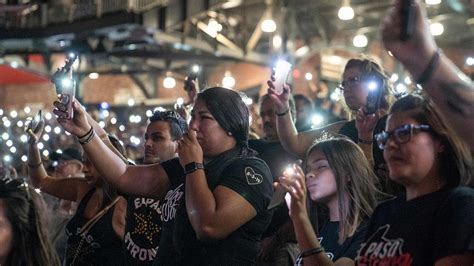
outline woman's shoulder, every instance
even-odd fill
[[[467,209],[474,210],[474,189],[470,187],[456,187],[445,192],[445,196],[443,198],[444,203],[440,205],[440,209],[446,208],[451,209],[454,211],[466,210]]]
[[[229,163],[226,167],[228,169],[236,169],[249,167],[256,168],[262,171],[271,175],[270,169],[265,161],[255,156],[247,156],[243,157],[240,157],[236,158]]]

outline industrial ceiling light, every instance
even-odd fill
[[[170,75],[172,74],[168,72],[166,75],[166,76],[163,80],[163,86],[168,89],[171,89],[175,87],[176,85],[176,80]]]
[[[98,79],[99,78],[99,74],[97,72],[93,72],[88,75],[89,78],[95,80],[93,79]]]
[[[354,11],[350,5],[349,1],[347,0],[345,0],[342,5],[338,12],[338,15],[339,19],[344,20],[349,20],[353,19],[354,15]]]
[[[430,23],[430,30],[432,35],[434,36],[438,36],[442,35],[444,31],[444,27],[443,24],[439,23],[440,22]]]
[[[428,5],[437,5],[441,3],[441,0],[425,0],[425,3]]]
[[[208,23],[207,26],[207,32],[211,37],[215,38],[217,35],[222,29],[222,25],[219,23],[213,18],[211,18]]]
[[[276,24],[274,20],[270,18],[271,19],[266,19],[262,22],[261,27],[262,31],[268,33],[275,32],[277,28]]]
[[[275,35],[273,38],[273,48],[275,49],[279,49],[281,47],[282,43],[282,37],[279,35]]]
[[[307,54],[309,51],[310,50],[308,46],[304,45],[306,46],[303,46],[299,48],[295,51],[295,55],[298,57],[301,57]]]
[[[355,36],[353,40],[353,44],[355,47],[362,48],[367,46],[368,42],[368,40],[366,36],[362,34],[359,34]]]
[[[468,57],[466,60],[466,64],[469,66],[474,66],[474,57]]]
[[[235,79],[230,72],[231,71],[226,71],[223,80],[222,78],[222,83],[224,87],[228,88],[232,88],[234,87],[236,83]]]

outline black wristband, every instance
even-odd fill
[[[81,141],[82,140],[78,139],[78,142],[82,145],[88,144],[92,139],[95,135],[95,131],[93,130],[92,130],[85,140]]]
[[[27,164],[29,168],[35,168],[33,169],[38,168],[42,165],[42,161],[41,161],[37,164],[31,164],[29,163]]]
[[[373,144],[373,140],[365,140],[358,138],[358,142],[364,144]]]
[[[304,258],[315,254],[320,254],[318,253],[324,252],[324,248],[322,246],[308,250],[305,251],[300,253],[299,257],[300,257]]]
[[[93,129],[92,125],[90,129],[86,134],[84,134],[83,136],[79,136],[76,138],[81,139],[89,135]]]
[[[283,112],[281,113],[276,112],[274,113],[278,116],[283,116],[287,114],[288,114],[290,109],[289,108],[287,109]]]
[[[416,83],[421,85],[428,81],[431,77],[435,69],[438,65],[440,57],[440,52],[438,48],[432,56],[427,66],[420,76],[418,78],[416,81]]]
[[[185,165],[184,170],[185,175],[187,175],[196,171],[196,170],[203,169],[204,169],[204,164],[202,163],[192,162]]]

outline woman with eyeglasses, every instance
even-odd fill
[[[471,150],[474,150],[474,139],[473,135],[474,127],[474,88],[472,67],[471,66],[470,77],[465,75],[448,57],[444,55],[437,45],[434,37],[431,33],[430,26],[430,22],[427,16],[427,9],[431,6],[423,4],[422,1],[412,1],[411,7],[414,14],[413,27],[413,36],[405,40],[400,40],[401,24],[403,14],[401,11],[404,0],[395,0],[393,5],[389,8],[382,22],[380,34],[384,45],[412,76],[416,83],[422,85],[424,91],[430,96],[454,129],[459,135],[465,141],[470,145]],[[474,6],[471,1],[470,7]],[[472,31],[472,23],[471,24],[470,31]]]
[[[410,95],[396,101],[390,111],[385,132],[377,134],[377,140],[384,153],[384,157],[388,165],[391,179],[403,186],[406,191],[406,196],[385,202],[377,207],[372,216],[364,244],[358,254],[357,262],[362,265],[472,265],[474,261],[474,248],[473,244],[474,230],[474,190],[466,185],[470,184],[472,176],[472,158],[468,147],[446,123],[438,110],[430,100],[418,95]]]
[[[28,163],[29,175],[34,186],[44,192],[56,197],[78,203],[77,211],[68,222],[66,228],[67,244],[64,261],[65,265],[113,265],[120,264],[122,239],[124,234],[125,217],[123,209],[114,207],[117,202],[122,201],[116,206],[126,206],[126,201],[123,197],[118,195],[117,190],[104,181],[86,154],[83,158],[85,178],[60,178],[48,176],[43,166],[37,143],[41,137],[45,125],[42,119],[36,129],[27,131],[30,137]],[[112,145],[125,156],[125,151],[117,139],[109,136],[109,145]],[[104,138],[108,137],[103,130]],[[101,128],[97,124],[95,128]]]
[[[346,65],[342,76],[343,80],[339,87],[343,91],[345,102],[348,108],[352,113],[354,119],[349,121],[340,121],[320,128],[298,133],[292,122],[291,112],[288,112],[289,104],[290,88],[285,84],[282,94],[278,95],[274,89],[274,82],[268,81],[269,88],[268,92],[275,103],[276,107],[278,136],[285,149],[298,156],[303,158],[308,147],[312,144],[314,140],[320,137],[327,133],[341,134],[347,136],[360,146],[367,158],[374,166],[375,173],[379,176],[381,186],[384,191],[391,193],[398,193],[398,189],[390,182],[386,183],[388,179],[386,171],[386,167],[381,150],[377,146],[373,136],[377,133],[381,132],[385,126],[386,115],[391,99],[391,83],[389,79],[385,74],[381,66],[374,61],[369,59],[350,59]],[[370,90],[373,90],[372,97],[376,101],[371,101],[376,109],[374,113],[368,113],[367,106],[367,101]]]
[[[331,137],[319,140],[309,148],[305,159],[304,170],[295,165],[292,171],[285,171],[284,175],[279,178],[277,185],[285,188],[291,196],[291,202],[289,206],[291,217],[301,252],[296,261],[295,265],[328,265],[353,265],[358,250],[364,239],[368,221],[376,205],[383,195],[376,187],[377,178],[359,146],[345,137]],[[317,235],[313,228],[313,224],[309,218],[307,207],[307,192],[312,203],[316,203],[327,210],[328,214],[326,218],[318,220]],[[318,212],[323,209],[319,207]],[[314,213],[310,213],[312,218]]]
[[[174,232],[165,234],[171,238],[160,241],[160,249],[164,245],[168,245],[175,249],[178,256],[166,260],[158,254],[154,262],[158,265],[254,265],[257,254],[257,245],[271,218],[271,212],[267,208],[273,193],[271,172],[265,162],[255,157],[255,153],[248,148],[249,120],[249,111],[240,94],[233,90],[220,87],[213,87],[198,93],[191,115],[189,130],[180,141],[178,151],[179,158],[156,164],[139,166],[127,166],[97,138],[93,130],[85,117],[85,111],[77,105],[74,106],[74,117],[71,121],[65,118],[65,106],[56,101],[54,113],[59,116],[58,121],[67,131],[77,136],[82,136],[79,141],[87,154],[107,180],[115,185],[122,191],[129,194],[162,199],[170,189],[184,182],[184,195],[171,206],[176,209]]]
[[[0,177],[0,265],[11,266],[15,265],[36,266],[60,266],[59,259],[51,243],[47,230],[47,221],[45,204],[40,195],[25,182],[15,179]]]

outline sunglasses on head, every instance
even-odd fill
[[[8,192],[12,192],[20,190],[26,193],[28,200],[32,199],[31,198],[29,185],[24,179],[20,178],[15,179],[7,176],[6,176],[1,179],[0,180],[0,194]]]
[[[407,143],[411,138],[414,133],[421,132],[431,132],[431,127],[428,125],[417,125],[407,124],[390,131],[384,131],[380,133],[375,135],[376,140],[380,149],[384,149],[388,140],[391,139],[396,143],[399,144]]]

